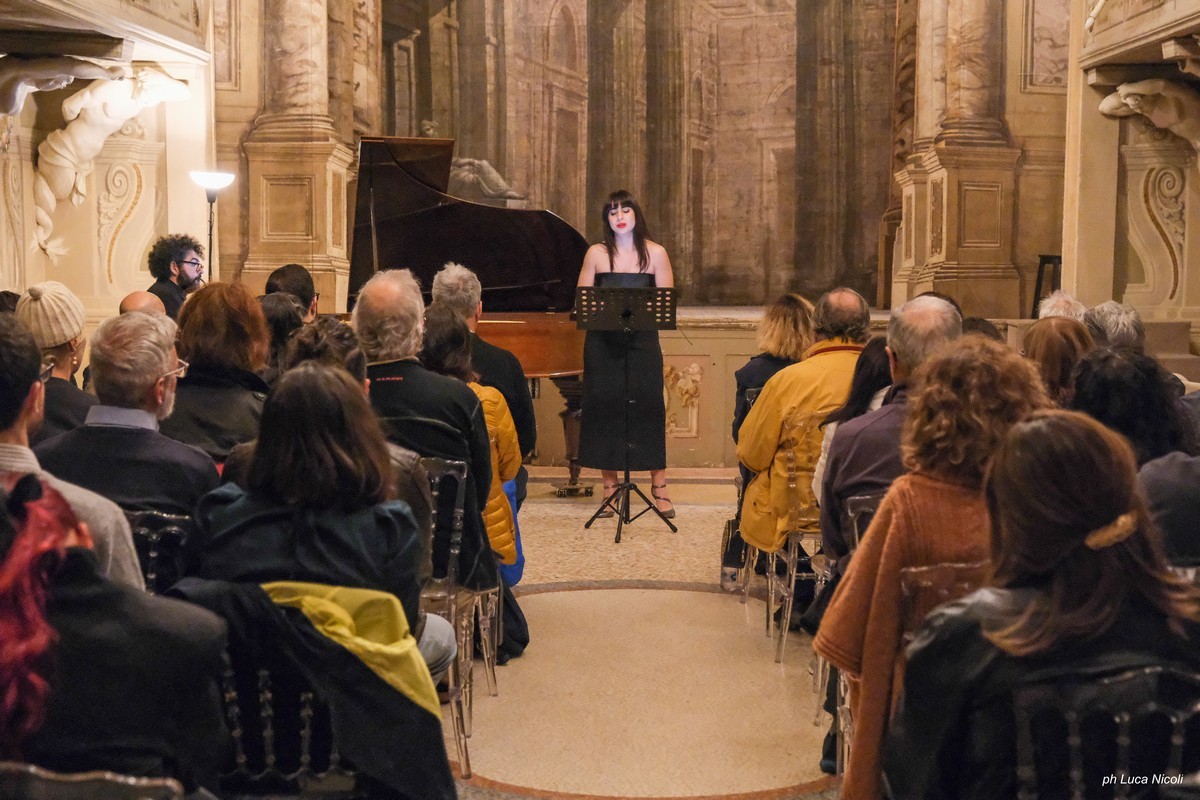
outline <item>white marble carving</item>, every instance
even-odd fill
[[[53,226],[52,216],[60,200],[68,199],[77,207],[86,196],[87,180],[93,169],[93,162],[103,148],[106,141],[144,109],[162,102],[186,99],[191,95],[187,85],[151,68],[137,70],[133,80],[114,81],[98,80],[63,102],[63,116],[69,123],[62,129],[51,132],[38,148],[39,157],[34,189],[36,229],[36,244],[55,262],[65,251],[60,241],[50,239]]]
[[[126,71],[120,67],[104,67],[91,62],[67,56],[32,58],[10,55],[0,58],[0,114],[13,115],[19,114],[28,95],[33,92],[57,90],[71,84],[76,78],[117,80],[124,77]]]
[[[667,409],[666,426],[666,433],[675,438],[698,438],[700,434],[699,427],[699,399],[703,376],[703,369],[699,363],[693,362],[681,370],[669,364],[664,365],[664,401]]]
[[[1162,79],[1151,79],[1135,82],[1124,83],[1102,101],[1100,111],[1110,117],[1127,117],[1141,114],[1156,127],[1170,131],[1189,143],[1195,151],[1200,152],[1200,93],[1189,86],[1179,82]]]

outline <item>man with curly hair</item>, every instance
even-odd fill
[[[157,280],[147,290],[161,300],[170,319],[176,319],[186,297],[203,284],[204,263],[200,260],[204,255],[204,247],[192,236],[185,234],[171,234],[158,239],[151,248],[148,258],[148,267],[151,274]]]

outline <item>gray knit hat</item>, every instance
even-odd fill
[[[45,281],[28,288],[18,301],[16,315],[32,333],[39,348],[43,350],[59,346],[80,336],[83,332],[86,318],[84,306],[77,296],[61,283],[56,281]]]

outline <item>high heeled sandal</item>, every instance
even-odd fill
[[[672,506],[667,510],[658,509],[664,518],[671,519],[676,516],[676,511],[670,498],[664,495],[660,495],[654,490],[667,488],[667,484],[659,485],[651,484],[651,496],[656,502],[656,508],[659,501],[664,501]]]
[[[614,509],[610,506],[596,513],[596,518],[610,518],[614,516]],[[605,499],[611,498],[618,488],[619,484],[614,484],[610,485],[606,484],[604,485]]]

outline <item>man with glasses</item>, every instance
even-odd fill
[[[38,376],[44,372],[40,351],[29,329],[13,314],[0,314],[0,473],[34,473],[62,494],[79,520],[86,524],[94,541],[94,551],[102,574],[114,581],[144,589],[144,582],[127,520],[114,503],[86,489],[60,479],[45,470],[29,446],[29,435],[42,424],[44,387]]]
[[[174,405],[176,381],[187,372],[187,363],[178,358],[175,350],[176,324],[165,316],[131,312],[102,322],[93,336],[91,361],[93,386],[101,403],[91,409],[83,426],[34,448],[38,459],[49,471],[113,501],[125,511],[153,511],[190,515],[200,497],[218,485],[218,474],[211,458],[199,449],[158,433],[158,422],[170,415]]]
[[[170,319],[177,319],[179,311],[187,295],[199,288],[203,281],[204,264],[201,260],[204,254],[204,248],[194,237],[184,234],[173,234],[162,237],[155,242],[148,256],[148,267],[151,274],[157,281],[147,289],[161,300]]]

